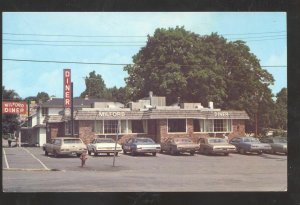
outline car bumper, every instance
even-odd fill
[[[196,150],[196,148],[179,148],[181,147],[177,148],[177,152],[181,152],[179,153],[186,152],[195,152]]]
[[[227,149],[223,148],[225,149],[216,149],[212,150],[212,153],[232,153],[236,152],[236,149]]]
[[[68,150],[64,151],[60,151],[56,153],[58,154],[61,155],[65,155],[80,154],[85,153],[88,151],[86,150]]]
[[[260,152],[269,151],[272,149],[270,148],[250,148],[250,149],[246,151],[251,152]]]
[[[151,149],[147,148],[149,149],[138,149],[134,150],[134,152],[141,153],[152,153],[157,152],[155,153],[160,152],[161,149]]]
[[[99,150],[96,150],[96,153],[114,153],[115,151],[114,149],[103,149]],[[117,149],[116,148],[116,152],[120,152],[123,150],[121,149]]]

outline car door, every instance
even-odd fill
[[[55,150],[59,150],[61,146],[62,142],[61,141],[63,140],[59,139],[55,139],[53,145],[53,152]]]

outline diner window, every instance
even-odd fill
[[[231,120],[223,119],[215,119],[214,122],[214,132],[230,132],[231,130]]]
[[[121,133],[127,133],[127,121],[125,120],[121,120]]]
[[[194,118],[193,123],[194,132],[204,132],[204,119],[195,119]]]
[[[103,134],[103,121],[101,120],[102,121],[97,120],[99,121],[95,121],[94,133],[95,132],[97,134]]]
[[[147,120],[128,120],[128,133],[147,133]]]
[[[71,135],[72,133],[72,129],[71,131],[72,127],[72,123],[71,125],[72,122],[71,121],[67,121],[66,123],[65,121],[65,135]],[[79,121],[74,121],[74,134],[76,134],[76,136],[79,132]]]
[[[118,127],[118,121],[116,120],[105,120],[104,123],[104,134],[112,134],[117,133]]]
[[[205,123],[205,132],[214,132],[214,120],[206,120]]]
[[[48,112],[49,112],[48,108],[42,108],[42,116],[48,116]]]
[[[176,132],[186,132],[186,119],[168,119],[168,131],[169,133]]]

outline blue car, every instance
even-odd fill
[[[248,152],[254,153],[261,154],[265,151],[267,151],[271,150],[271,146],[270,145],[265,143],[261,143],[258,139],[251,137],[236,137],[232,139],[231,139],[229,143],[236,146],[237,151],[241,154],[245,154]]]

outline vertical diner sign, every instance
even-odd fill
[[[64,90],[63,88],[64,92],[64,101],[65,115],[68,115],[68,117],[71,113],[71,108],[70,110],[71,106],[71,69],[64,69]]]

